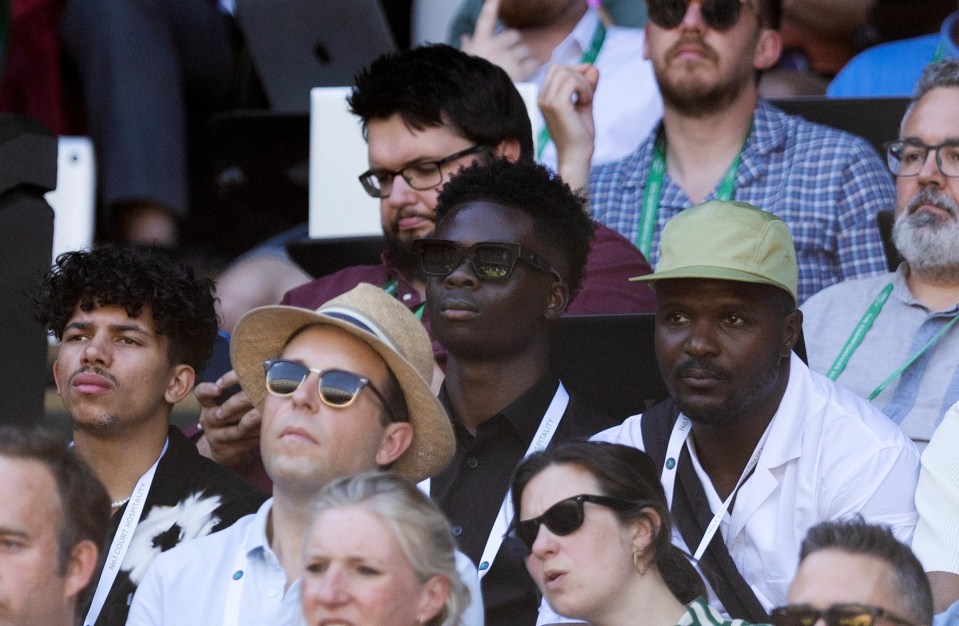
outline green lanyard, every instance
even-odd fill
[[[644,191],[642,205],[642,218],[635,242],[636,246],[646,258],[650,259],[653,236],[656,224],[666,169],[666,162],[665,153],[666,143],[663,133],[659,133],[655,144],[653,156]],[[735,183],[741,159],[742,152],[751,134],[751,125],[742,146],[720,181],[715,194],[716,199],[726,201],[734,199]]]
[[[827,373],[827,377],[835,381],[845,368],[853,354],[859,346],[870,329],[893,290],[894,286],[891,281],[875,298],[865,312]],[[932,346],[936,344],[959,319],[958,313],[938,332],[922,346],[901,366],[888,377],[868,396],[867,400],[873,400],[894,380],[898,377]]]
[[[606,34],[606,28],[600,19],[595,29],[590,43],[588,47],[581,56],[580,63],[589,64],[593,64],[598,56],[604,42]],[[536,157],[537,161],[541,160],[544,149],[551,139],[549,131],[545,124],[539,134],[537,141],[537,150]]]
[[[938,43],[933,57],[931,63],[934,63],[943,60],[945,57],[945,49],[942,41],[940,40]]]
[[[383,289],[387,294],[395,298],[398,294],[398,280],[394,278],[389,280]],[[419,305],[413,312],[415,316],[418,320],[422,320],[423,313],[425,306],[425,302]]]

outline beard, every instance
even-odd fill
[[[399,237],[394,234],[387,234],[385,237],[386,251],[387,256],[391,262],[397,267],[401,274],[412,280],[424,278],[417,258],[414,252],[413,244],[413,240],[405,239]]]
[[[896,217],[893,229],[893,238],[896,248],[908,263],[911,270],[916,271],[934,280],[955,282],[959,276],[959,204],[954,199],[940,191],[929,188],[923,188],[911,198]],[[923,205],[934,206],[949,213],[950,218],[923,211],[915,211]]]
[[[730,76],[720,76],[710,84],[695,73],[682,70],[683,61],[674,60],[682,46],[697,45],[707,61],[715,67],[708,69],[712,74],[719,70],[714,69],[719,60],[718,54],[698,37],[692,37],[679,40],[667,50],[663,60],[653,63],[654,72],[665,106],[689,117],[703,117],[725,110],[754,79],[754,70],[750,67],[736,67]]]

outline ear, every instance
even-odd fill
[[[803,315],[801,310],[797,308],[784,318],[783,339],[783,346],[781,354],[781,358],[788,358],[791,352],[799,340],[802,329],[802,325]]]
[[[171,404],[180,403],[193,388],[195,380],[195,371],[191,366],[184,364],[173,365],[170,381],[164,395],[165,400]]]
[[[97,546],[91,540],[83,540],[74,546],[70,552],[66,570],[64,591],[67,599],[75,599],[90,582],[97,565],[99,553]]]
[[[782,39],[779,32],[771,29],[764,28],[760,30],[755,50],[753,65],[756,70],[766,70],[772,68],[778,61],[781,55],[783,46]]]
[[[516,162],[519,160],[521,153],[520,143],[514,139],[504,139],[494,148],[493,152],[496,157],[503,158],[511,162]]]
[[[426,624],[442,610],[450,593],[450,583],[446,578],[440,575],[435,575],[426,581],[420,595],[416,615],[419,624]]]
[[[53,370],[53,375],[57,392],[57,395],[62,395],[62,390],[60,385],[58,367],[58,359],[54,361],[52,368]]]
[[[388,424],[385,428],[380,447],[377,452],[375,459],[378,466],[383,467],[390,465],[405,452],[411,446],[413,435],[413,428],[411,424],[407,422],[397,422]]]
[[[570,299],[570,293],[568,285],[562,281],[554,279],[548,296],[546,309],[544,312],[546,319],[553,320],[561,317],[568,307]]]
[[[645,554],[648,550],[650,545],[654,543],[659,531],[661,527],[661,520],[657,512],[652,509],[646,509],[643,515],[631,523],[631,546],[634,554]]]

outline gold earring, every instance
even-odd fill
[[[641,555],[638,551],[633,553],[633,560],[634,566],[638,572],[641,576],[646,574],[647,568],[648,566],[644,559],[642,559]]]

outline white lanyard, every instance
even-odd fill
[[[688,438],[691,431],[691,423],[688,417],[681,414],[674,425],[667,448],[661,480],[666,494],[667,504],[671,511],[677,469],[682,446],[688,442]],[[772,422],[771,420],[732,491],[715,514],[706,529],[703,537],[693,556],[694,560],[699,561],[705,552],[709,544],[719,527],[741,485],[755,469],[770,432]]]
[[[159,462],[167,451],[169,440],[167,439],[157,461],[140,477],[131,495],[107,555],[101,575],[98,582],[91,606],[84,621],[85,626],[93,626],[97,621],[117,576],[143,511],[144,505],[152,483]]]
[[[541,421],[528,449],[524,455],[524,458],[535,452],[545,449],[551,441],[569,402],[569,395],[562,383],[559,382],[556,392]],[[478,568],[478,573],[480,580],[489,571],[509,528],[513,515],[511,501],[511,490],[508,489],[497,515],[482,554]],[[430,494],[430,478],[419,482],[418,487],[426,493]]]
[[[240,609],[243,591],[248,574],[243,570],[247,560],[247,551],[246,547],[253,528],[256,524],[252,523],[247,528],[242,539],[239,550],[234,561],[225,603],[223,625],[228,626],[239,626]],[[272,514],[271,510],[268,515]]]

